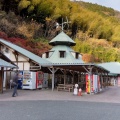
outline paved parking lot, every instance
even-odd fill
[[[0,94],[0,101],[15,101],[36,100],[57,100],[74,101],[81,101],[98,102],[103,102],[116,103],[120,103],[120,87],[114,86],[109,86],[109,87],[104,89],[101,93],[95,94],[85,94],[84,91],[82,96],[77,96],[73,95],[73,92],[67,92],[54,90],[53,92],[51,89],[34,90],[18,90],[18,94],[20,94],[16,97],[11,97],[12,95],[12,90],[6,90],[2,93],[4,94]]]

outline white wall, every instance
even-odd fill
[[[7,54],[4,49],[6,48],[5,45],[2,49],[2,50],[4,54],[5,55],[19,67],[18,71],[19,70],[29,70],[30,66],[30,63],[28,61],[29,59],[23,55],[19,54],[18,57],[18,62],[17,64],[15,56],[13,52],[15,51],[13,50],[9,48],[8,47],[9,51]],[[20,61],[20,62],[19,63],[19,61]],[[22,63],[22,61],[23,61],[23,62]]]

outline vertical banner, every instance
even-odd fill
[[[101,86],[100,81],[100,77],[101,76],[97,75],[98,83],[98,91],[100,91]]]
[[[91,84],[91,92],[94,92],[93,81],[93,75],[89,76],[92,78],[90,78]]]
[[[86,74],[86,93],[90,93],[90,75]]]
[[[96,93],[99,91],[100,91],[100,77],[97,75],[93,75],[93,92]]]
[[[120,75],[118,78],[118,85],[120,88]]]
[[[92,75],[95,77],[93,78],[94,84],[94,92],[97,93],[98,89],[98,84],[97,75]]]

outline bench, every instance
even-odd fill
[[[62,84],[58,84],[57,91],[63,90],[61,91],[66,91],[70,92],[73,91],[73,85],[69,85],[69,84],[66,85]]]

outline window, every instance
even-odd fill
[[[46,58],[49,58],[49,52],[46,52]]]
[[[65,56],[65,51],[59,51],[60,55],[60,58],[64,58]]]
[[[76,54],[75,58],[78,59],[79,57],[79,53],[76,52]]]

